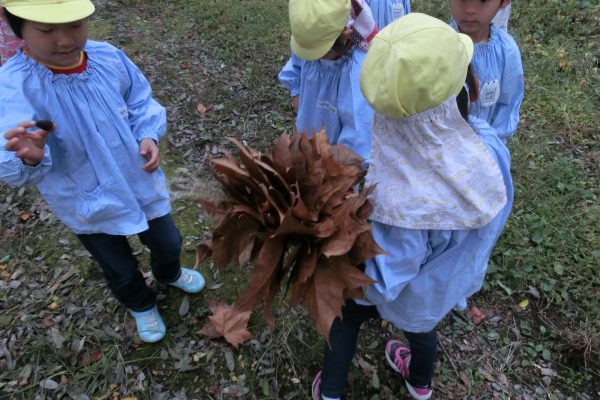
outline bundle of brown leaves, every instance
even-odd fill
[[[367,220],[373,208],[367,197],[371,190],[355,191],[365,172],[361,167],[362,159],[345,146],[329,144],[326,134],[321,132],[308,137],[304,134],[281,135],[271,154],[261,154],[231,138],[239,150],[239,160],[231,155],[212,161],[214,177],[220,182],[227,196],[223,201],[202,200],[202,204],[216,224],[211,240],[197,247],[197,263],[211,256],[217,266],[253,263],[248,285],[238,300],[231,307],[220,304],[210,307],[213,313],[206,325],[199,333],[210,336],[223,336],[236,347],[251,336],[246,329],[249,313],[264,301],[263,313],[270,326],[275,326],[271,308],[274,297],[282,287],[291,288],[290,306],[302,302],[313,319],[317,329],[326,340],[334,319],[339,316],[345,298],[362,298],[362,287],[374,283],[356,267],[365,260],[382,252],[371,236],[371,228]]]

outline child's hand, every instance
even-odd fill
[[[155,141],[149,138],[144,138],[140,143],[140,153],[147,161],[142,168],[145,172],[153,172],[158,168],[159,164],[159,149]]]
[[[4,133],[4,136],[7,141],[5,145],[6,150],[14,152],[16,156],[22,159],[25,164],[35,166],[44,159],[44,148],[49,131],[38,129],[34,131],[27,131],[28,128],[35,126],[36,121],[25,121],[18,124],[16,128],[12,128]],[[54,124],[50,130],[54,130],[56,127]]]

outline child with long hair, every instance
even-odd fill
[[[201,273],[180,266],[181,237],[169,213],[171,208],[165,176],[159,167],[159,149],[157,143],[166,132],[166,111],[152,96],[150,85],[142,73],[124,53],[106,42],[87,41],[87,19],[95,10],[90,0],[5,0],[3,11],[15,34],[24,40],[25,47],[0,68],[0,150],[0,181],[16,187],[34,182],[54,214],[72,230],[101,267],[109,287],[116,298],[128,309],[135,320],[139,336],[145,342],[156,342],[165,336],[166,328],[157,308],[155,291],[147,286],[126,236],[136,234],[150,250],[152,271],[158,282],[171,285],[189,293],[199,292],[205,285]]]
[[[365,262],[365,273],[377,282],[364,290],[365,299],[348,300],[342,310],[342,317],[335,320],[330,331],[329,344],[325,345],[323,367],[313,381],[312,396],[314,400],[340,399],[343,395],[360,328],[366,320],[379,317],[389,321],[404,332],[408,344],[392,339],[384,346],[387,362],[404,380],[411,397],[426,400],[431,396],[437,346],[436,326],[462,299],[478,291],[481,287],[490,255],[510,212],[513,196],[509,152],[494,130],[482,121],[468,114],[468,92],[465,81],[473,52],[473,43],[468,36],[458,33],[445,23],[427,15],[411,13],[387,26],[372,41],[360,75],[360,86],[365,97],[374,110],[371,157],[366,185],[377,185],[373,195],[374,209],[371,218],[374,238],[386,253]]]

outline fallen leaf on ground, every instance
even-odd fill
[[[205,105],[201,103],[198,103],[196,107],[197,111],[203,114],[209,111],[213,108],[213,105]]]
[[[22,212],[19,214],[19,218],[23,221],[26,221],[30,219],[31,218],[31,214],[28,212]]]
[[[478,309],[475,305],[471,305],[467,311],[466,310],[466,315],[472,320],[473,324],[477,325],[481,324],[486,317],[484,313]]]
[[[251,333],[246,329],[251,312],[249,311],[241,311],[223,302],[210,302],[209,307],[213,315],[208,317],[208,320],[203,328],[196,333],[211,337],[217,337],[224,336],[226,340],[236,348],[242,343],[252,338]]]

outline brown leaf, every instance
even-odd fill
[[[280,136],[274,147],[272,159],[275,167],[278,172],[283,176],[291,169],[292,165],[292,159],[289,147],[290,147],[290,143],[289,136],[285,133]]]
[[[243,265],[249,260],[254,240],[255,235],[259,225],[254,219],[244,214],[236,213],[224,219],[214,231],[211,245],[212,247],[214,261],[217,266],[224,267],[234,262]]]
[[[236,348],[242,343],[252,338],[251,333],[246,329],[251,312],[249,311],[241,311],[235,307],[222,302],[212,302],[208,305],[213,315],[209,317],[204,327],[197,332],[198,334],[213,337],[224,336],[226,340]]]
[[[279,278],[278,273],[278,268],[281,265],[285,249],[284,244],[284,238],[279,236],[275,236],[267,239],[261,249],[249,279],[247,287],[235,304],[240,310],[250,310],[256,307],[267,294],[272,280]]]
[[[19,217],[22,221],[26,221],[30,219],[31,218],[31,214],[28,212],[24,211],[19,213]]]
[[[349,296],[363,298],[362,288],[374,282],[356,267],[382,251],[372,238],[370,226],[367,219],[373,207],[368,198],[370,188],[357,193],[357,185],[366,174],[361,165],[363,160],[344,146],[330,145],[324,131],[309,136],[305,134],[281,135],[271,153],[261,154],[233,138],[229,140],[239,149],[239,160],[229,154],[222,158],[212,161],[213,175],[223,188],[226,198],[219,200],[202,200],[203,206],[216,223],[211,240],[197,247],[197,260],[203,260],[212,253],[216,265],[223,266],[233,262],[243,264],[249,261],[254,263],[245,289],[232,307],[240,312],[250,312],[262,304],[265,317],[271,328],[275,325],[271,309],[274,298],[282,288],[291,289],[290,304],[302,302],[308,310],[318,330],[326,339],[333,320],[341,314],[341,307]],[[210,336],[225,335],[223,327],[230,316],[222,307],[214,310],[202,332]]]
[[[345,202],[333,211],[337,229],[335,233],[324,240],[321,250],[326,257],[343,255],[348,253],[354,245],[358,236],[363,233],[369,230],[370,226],[366,220],[359,220],[356,216],[356,199],[352,199]]]
[[[304,299],[302,301],[314,321],[317,330],[328,343],[329,341],[329,331],[333,322],[336,317],[341,317],[341,309],[345,301],[343,295],[344,284],[339,281],[337,275],[330,266],[325,263],[321,259],[308,285]]]
[[[207,259],[212,255],[212,247],[211,242],[210,240],[205,242],[198,245],[197,244],[196,251],[196,258],[195,267],[199,267],[201,263]]]
[[[87,353],[83,355],[79,364],[83,367],[88,367],[88,366],[101,360],[103,355],[101,351],[99,350],[95,350],[90,353]]]
[[[213,107],[213,105],[205,105],[201,103],[198,103],[196,107],[197,111],[203,114],[212,109]]]
[[[466,312],[466,315],[471,318],[473,324],[477,325],[481,324],[486,317],[484,313],[480,310],[473,304],[472,304]]]

